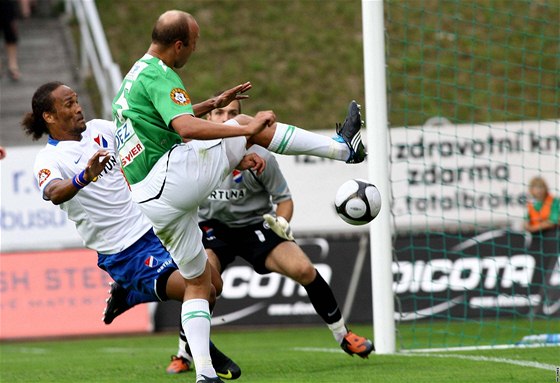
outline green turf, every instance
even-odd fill
[[[424,353],[420,355],[374,355],[366,360],[347,356],[338,349],[327,329],[323,326],[318,327],[247,330],[229,330],[217,328],[213,330],[213,339],[218,346],[238,362],[244,371],[239,382],[288,382],[292,383],[347,382],[554,382],[556,372],[553,366],[560,366],[560,348],[554,347],[475,351]],[[0,343],[0,382],[124,382],[193,382],[195,378],[192,372],[175,376],[166,375],[164,371],[170,356],[176,349],[176,334],[166,334],[46,341],[8,342]],[[353,331],[367,335],[373,331],[368,326],[354,326]],[[530,363],[541,363],[532,368]]]
[[[415,324],[409,322],[398,327],[398,334],[399,344],[402,349],[411,349],[434,348],[466,346],[485,346],[509,344],[514,344],[522,339],[526,335],[553,333],[560,333],[560,320],[530,320],[520,317],[516,319],[486,318],[482,321],[471,319],[464,322],[450,320],[430,321],[421,321]]]

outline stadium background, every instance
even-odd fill
[[[268,1],[251,2],[189,1],[189,9],[197,18],[203,29],[198,51],[187,69],[181,72],[193,100],[201,100],[226,85],[252,80],[251,100],[244,104],[244,111],[249,113],[262,109],[273,108],[281,118],[309,129],[323,129],[332,127],[344,113],[347,101],[351,99],[364,100],[360,2],[356,1]],[[518,101],[514,96],[506,109],[501,107],[499,98],[479,99],[482,105],[492,105],[486,108],[479,107],[470,100],[463,105],[471,105],[464,109],[446,106],[436,97],[430,97],[430,89],[415,89],[415,85],[426,86],[405,78],[438,77],[442,83],[448,82],[443,71],[436,74],[421,72],[421,68],[399,60],[400,53],[391,50],[388,57],[389,67],[398,69],[389,72],[390,96],[390,126],[421,125],[432,116],[443,116],[455,122],[519,120],[522,116],[535,116],[541,119],[557,119],[557,90],[553,87],[523,89],[523,96]],[[97,3],[112,53],[123,71],[127,70],[133,60],[142,55],[149,43],[149,31],[153,23],[153,16],[166,9],[183,7],[184,2],[111,2],[107,0]],[[347,303],[350,296],[358,299],[345,307],[349,319],[364,323],[371,322],[371,306],[368,253],[359,252],[360,247],[370,248],[360,242],[363,233],[336,235],[339,230],[335,227],[325,239],[333,250],[328,258],[339,300]],[[77,268],[78,272],[68,272],[68,267],[52,271],[57,277],[45,273],[58,262],[56,257],[38,274],[44,277],[42,285],[33,286],[26,281],[42,281],[20,273],[20,263],[15,261],[12,275],[8,273],[4,261],[2,278],[3,310],[20,303],[21,297],[33,288],[42,289],[44,295],[50,291],[63,292],[80,285],[84,291],[104,285],[100,279],[91,280],[89,265],[93,264],[91,253],[87,262]],[[30,174],[20,167],[33,156],[29,152],[2,164],[3,177],[2,236],[10,234],[10,223],[17,222],[7,210],[27,206],[24,202],[12,203],[11,198],[32,198],[32,186],[24,182]],[[54,240],[48,231],[42,241],[23,224],[16,236],[23,244],[17,250],[61,247],[76,247],[76,239],[65,233],[68,244]],[[283,300],[288,293],[277,290],[277,311],[299,312],[297,319],[286,315],[285,322],[318,322],[299,302],[299,297],[287,303]],[[499,73],[503,62],[500,50],[477,52],[477,44],[464,48],[496,64],[491,67]],[[41,302],[30,302],[29,306],[43,306],[47,310],[65,307],[72,311],[75,304],[52,297]],[[538,82],[555,84],[555,61],[544,61]],[[63,225],[61,218],[51,213],[38,213],[38,229],[42,231],[45,222],[52,222],[54,227]],[[403,113],[399,106],[407,103],[406,94],[423,94],[419,106],[408,105],[409,110],[422,110],[416,113]],[[514,13],[522,13],[528,2],[497,2],[495,7],[506,6]],[[100,111],[91,80],[85,79],[93,101],[90,118]],[[518,18],[504,19],[514,29],[528,28]],[[387,29],[396,41],[405,41],[397,36],[400,30],[388,24]],[[321,246],[311,258],[319,263],[325,259]],[[357,293],[351,291],[351,276],[356,268]],[[284,286],[276,281],[254,281],[262,286]],[[302,237],[315,239],[312,228],[301,232]],[[296,209],[305,211],[306,203],[299,203],[300,196],[296,195]],[[397,6],[399,2],[386,2],[387,14]],[[493,30],[493,38],[499,42],[501,27]],[[440,2],[424,2],[427,9],[438,6]],[[430,12],[418,13],[418,18],[430,18]],[[94,306],[86,293],[82,298],[90,306]],[[267,28],[253,28],[256,22],[266,24]],[[23,212],[22,223],[29,222],[30,216]],[[539,12],[539,4],[530,7],[531,12]],[[341,181],[355,174],[339,174]],[[359,176],[366,173],[363,168],[355,170]],[[27,328],[22,334],[37,336]],[[406,70],[407,76],[397,75],[398,70]],[[10,196],[4,195],[4,186],[12,192]],[[557,49],[552,43],[542,49]],[[460,17],[467,19],[474,16],[466,13]],[[313,160],[301,159],[301,163],[309,164]],[[526,100],[541,100],[537,105]],[[348,231],[348,226],[341,226],[340,231]],[[554,20],[555,14],[543,15]],[[344,273],[344,266],[353,268]],[[22,141],[14,146],[29,144]],[[74,256],[64,253],[66,259]],[[360,309],[353,311],[352,304]],[[156,323],[155,328],[165,327]],[[492,16],[483,14],[482,19]]]

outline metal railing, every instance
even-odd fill
[[[80,34],[80,70],[81,76],[85,76],[91,73],[96,83],[101,99],[101,111],[103,118],[112,120],[111,102],[119,89],[122,81],[122,75],[119,67],[113,60],[94,0],[66,0],[66,13],[71,16],[75,16],[78,22]]]

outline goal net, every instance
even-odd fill
[[[515,344],[528,334],[560,333],[560,233],[559,229],[531,232],[524,229],[530,181],[537,176],[546,181],[552,195],[560,197],[560,90],[559,37],[560,3],[553,1],[449,1],[384,1],[389,124],[394,236],[393,288],[396,298],[397,341],[401,349],[407,349]]]

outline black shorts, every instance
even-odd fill
[[[213,250],[219,258],[222,272],[234,261],[237,256],[241,257],[251,264],[256,272],[260,274],[267,274],[271,272],[265,268],[265,262],[268,255],[277,245],[288,240],[280,237],[275,233],[263,222],[239,228],[231,228],[216,220],[209,220],[198,223],[203,233],[203,240],[204,248]]]

